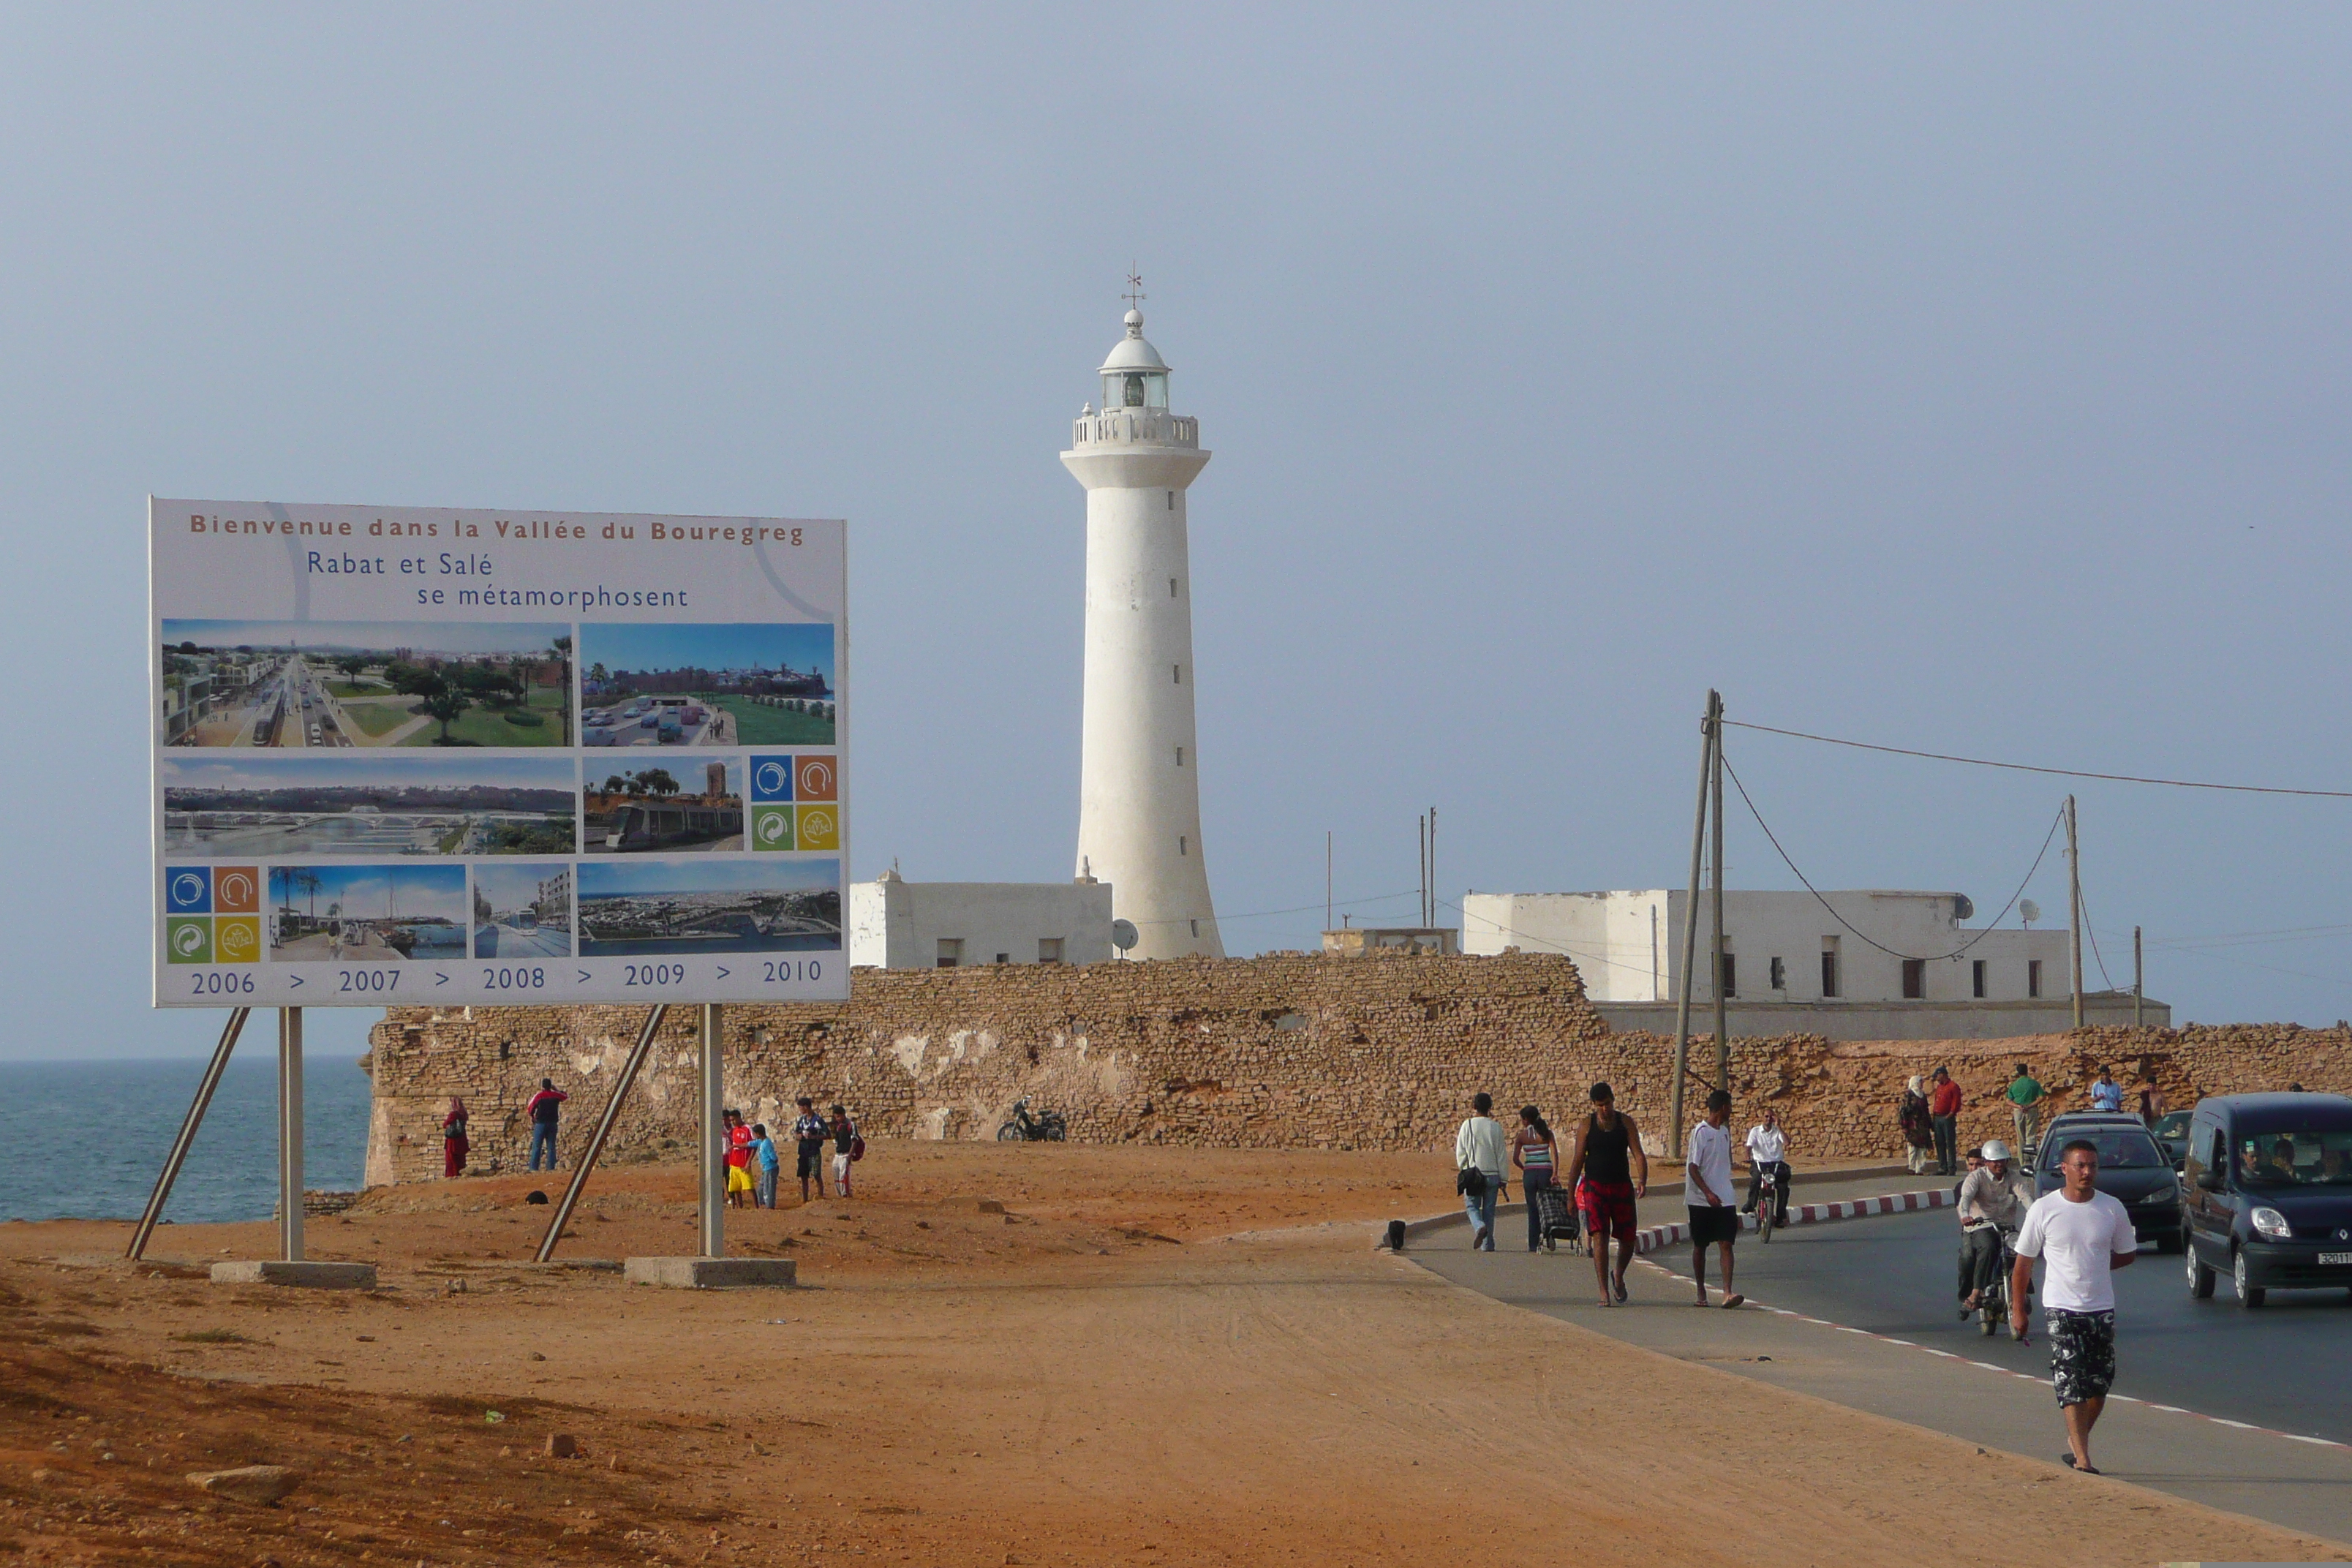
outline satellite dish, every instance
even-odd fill
[[[1956,921],[1964,921],[1973,917],[1975,910],[1972,900],[1969,896],[1962,894],[1954,894],[1955,917]]]
[[[1131,950],[1139,942],[1139,934],[1136,926],[1129,920],[1118,919],[1113,921],[1111,931],[1114,946],[1123,952]]]
[[[2019,903],[2018,911],[2021,920],[2027,928],[2031,928],[2032,921],[2040,918],[2042,912],[2039,904],[2031,900],[2023,900]]]

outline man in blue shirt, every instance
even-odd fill
[[[2112,1079],[2110,1067],[2102,1065],[2090,1089],[2091,1108],[2095,1111],[2120,1113],[2123,1095],[2122,1086]]]
[[[781,1162],[779,1153],[763,1123],[754,1124],[752,1153],[756,1170],[754,1197],[754,1205],[773,1210],[776,1205],[776,1190]]]

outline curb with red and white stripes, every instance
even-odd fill
[[[1790,1205],[1787,1225],[1796,1226],[1950,1206],[1956,1202],[1950,1189],[1939,1189],[1892,1194],[1832,1203]],[[1690,1241],[1690,1227],[1685,1222],[1637,1229],[1633,1245],[1637,1255]],[[1757,1229],[1756,1215],[1741,1215],[1742,1230]]]

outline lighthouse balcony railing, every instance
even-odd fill
[[[1162,409],[1118,408],[1080,417],[1074,422],[1073,446],[1130,445],[1168,446],[1189,448],[1198,448],[1198,423],[1195,417],[1174,416]]]

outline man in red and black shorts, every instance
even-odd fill
[[[1603,1308],[1626,1302],[1625,1275],[1634,1254],[1635,1199],[1646,1194],[1647,1161],[1633,1118],[1616,1111],[1610,1084],[1595,1083],[1589,1093],[1593,1109],[1580,1131],[1564,1182],[1574,1193],[1582,1215]],[[1612,1274],[1609,1262],[1611,1236],[1618,1239],[1617,1260]]]

